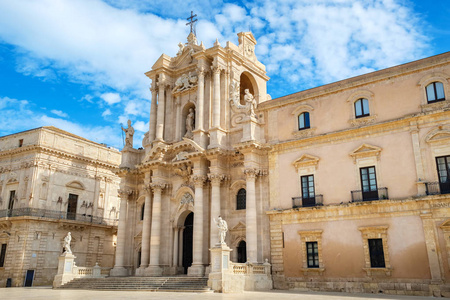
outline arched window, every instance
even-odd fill
[[[370,115],[369,108],[369,103],[368,99],[364,98],[360,98],[354,103],[355,109],[355,117],[358,118],[365,117]]]
[[[310,119],[309,112],[302,112],[298,117],[298,126],[299,130],[307,129],[310,128]]]
[[[434,102],[441,101],[445,100],[445,96],[443,83],[441,82],[433,82],[426,86],[426,90],[427,98],[428,103]]]
[[[140,220],[144,220],[144,215],[145,207],[145,203],[143,203],[141,207],[141,213]]]
[[[246,242],[244,241],[240,241],[237,248],[238,259],[238,263],[243,263],[247,262],[246,249]]]
[[[236,208],[237,210],[241,210],[246,209],[246,190],[243,188],[241,188],[238,192],[236,198]]]

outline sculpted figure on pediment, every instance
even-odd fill
[[[187,73],[189,74],[184,74],[182,75],[176,80],[174,90],[173,88],[172,93],[181,92],[185,90],[191,89],[197,85],[198,77],[195,75],[191,74],[191,72]]]
[[[178,44],[179,50],[177,53],[177,57],[178,56],[182,54],[185,47],[183,43],[179,42]]]

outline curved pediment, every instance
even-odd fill
[[[84,185],[81,182],[77,181],[73,181],[71,182],[67,184],[66,183],[66,187],[71,188],[83,190],[85,189]]]
[[[167,162],[176,162],[180,161],[187,160],[191,157],[201,155],[205,155],[205,150],[195,142],[192,140],[187,138],[183,138],[183,140],[174,144],[170,145],[160,144],[151,149],[151,150],[146,157],[145,162],[155,161],[155,160]]]
[[[428,134],[425,139],[426,142],[428,143],[439,142],[450,139],[450,130],[442,129],[435,129],[428,133]]]

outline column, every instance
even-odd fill
[[[176,123],[175,134],[175,138],[176,142],[180,141],[182,132],[181,131],[181,122],[182,118],[181,113],[181,97],[179,94],[176,98],[176,103],[175,101],[176,109]]]
[[[257,219],[256,202],[255,185],[256,177],[258,174],[258,170],[254,169],[247,169],[243,172],[246,176],[246,234],[247,256],[247,261],[251,263],[257,263]]]
[[[157,114],[156,135],[156,140],[162,141],[163,139],[164,128],[165,110],[165,84],[164,75],[162,74],[161,73],[158,82],[159,93],[158,100]]]
[[[160,262],[160,248],[161,220],[161,204],[162,192],[166,185],[162,183],[152,183],[151,187],[153,190],[153,199],[152,218],[151,227],[150,250],[150,262],[147,274],[154,276],[162,276],[162,268],[159,266]]]
[[[178,246],[179,237],[178,235],[180,227],[178,226],[174,226],[174,230],[173,251],[173,260],[172,265],[175,267],[179,266],[178,265],[178,255],[179,251]]]
[[[210,231],[210,248],[214,247],[218,243],[220,242],[219,231],[214,221],[214,218],[216,221],[221,212],[221,208],[220,189],[221,181],[226,177],[221,174],[208,174],[208,178],[211,182],[212,188],[211,200]]]
[[[193,262],[191,267],[189,268],[188,273],[189,275],[200,276],[204,276],[203,253],[203,238],[204,240],[203,231],[203,187],[206,180],[206,175],[194,175],[193,179],[195,186],[194,213],[193,238]]]
[[[127,203],[128,197],[132,191],[118,190],[119,196],[121,200],[120,203],[120,211],[118,228],[117,239],[116,253],[115,264],[114,268],[111,270],[110,275],[113,276],[127,276],[128,274],[127,270],[124,267],[124,262],[126,242],[126,234],[127,212]]]
[[[148,185],[144,188],[145,192],[145,196],[144,213],[142,233],[141,254],[141,262],[140,269],[142,270],[148,267],[149,263],[150,247],[150,232],[151,210],[151,187]],[[142,272],[140,271],[137,270],[137,274]]]
[[[426,194],[426,191],[424,171],[420,148],[419,131],[417,127],[417,125],[415,125],[415,129],[414,127],[410,132],[411,132],[412,143],[415,162],[416,171],[417,177],[417,185],[418,191],[417,196],[422,196]]]
[[[217,129],[220,125],[220,74],[221,70],[220,66],[212,66],[214,84],[213,87],[214,91],[213,98],[213,106],[212,123],[212,127]]]
[[[205,71],[203,67],[199,67],[197,70],[198,81],[197,98],[197,105],[196,109],[197,113],[196,120],[196,129],[199,130],[204,130],[203,125],[204,127],[204,79]]]
[[[156,136],[156,131],[157,111],[157,92],[155,80],[154,79],[150,89],[152,94],[151,106],[150,115],[149,136],[150,141],[154,140]]]
[[[178,266],[180,266],[181,267],[183,263],[183,240],[184,226],[181,226],[179,232],[179,241],[178,246],[179,244],[178,255]]]
[[[429,265],[431,276],[432,281],[437,282],[441,282],[443,272],[441,264],[442,260],[438,249],[439,245],[437,236],[435,220],[432,217],[432,213],[426,212],[420,215],[422,221],[425,241],[427,252]]]

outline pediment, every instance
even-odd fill
[[[171,57],[165,54],[162,54],[157,60],[152,67],[152,70],[155,70],[159,68],[167,67],[170,65]]]
[[[433,131],[427,135],[426,140],[426,142],[430,143],[431,142],[439,142],[445,140],[450,139],[450,131],[448,130],[440,130],[436,131]]]
[[[354,158],[368,157],[373,156],[379,156],[380,152],[381,152],[382,148],[375,146],[367,144],[363,144],[357,148],[350,153],[349,155],[353,157]]]
[[[239,221],[238,224],[236,224],[233,228],[228,231],[232,232],[241,231],[246,230],[246,224],[241,221]]]
[[[439,226],[442,230],[446,231],[450,231],[450,219],[449,219],[445,221]]]
[[[303,154],[302,156],[293,162],[294,167],[298,169],[299,168],[310,166],[314,166],[317,165],[320,159],[318,157],[311,155],[307,154]]]
[[[84,185],[81,182],[77,181],[73,181],[71,182],[67,184],[66,183],[66,187],[71,188],[83,190],[85,189]]]
[[[187,67],[191,65],[194,67],[196,64],[192,62],[194,61],[191,54],[192,54],[191,50],[185,48],[185,49],[182,54],[174,58],[172,62],[171,67],[175,69],[182,69]]]

